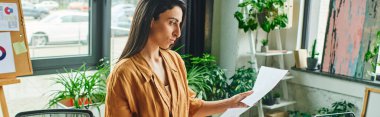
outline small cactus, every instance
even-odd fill
[[[315,38],[312,49],[311,58],[316,58],[317,54],[318,55],[320,54],[316,52],[316,44],[317,40]]]

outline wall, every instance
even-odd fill
[[[243,65],[247,65],[249,60],[249,56],[245,55],[249,52],[249,40],[247,39],[249,35],[238,29],[237,22],[233,15],[238,9],[237,6],[239,2],[238,0],[215,0],[214,2],[212,36],[212,45],[211,54],[217,57],[217,61],[220,66],[226,70],[227,76],[232,76],[235,69]],[[296,39],[298,23],[298,7],[294,7],[293,22],[293,27],[286,30],[281,30],[282,42],[284,42],[283,47],[284,49],[293,50],[295,49],[294,43],[296,43]],[[259,29],[258,39],[262,39],[266,37],[266,33]],[[270,42],[274,42],[274,31],[269,38],[271,38]],[[299,0],[294,0],[294,6],[299,6]],[[260,49],[260,40],[258,40],[258,44],[256,49]],[[258,58],[258,62],[264,62],[263,58]],[[288,68],[293,64],[289,63]],[[275,45],[275,43],[271,43],[271,45]],[[287,59],[288,55],[284,57]],[[292,55],[289,57],[292,58]],[[256,32],[253,33],[256,34]]]
[[[346,100],[356,105],[357,109],[358,110],[354,113],[359,116],[362,108],[364,93],[366,87],[375,88],[380,88],[380,87],[372,86],[366,84],[349,81],[338,79],[330,78],[325,76],[312,74],[303,72],[296,71],[291,72],[296,78],[291,80],[289,84],[290,94],[293,99],[297,101],[296,108],[301,111],[312,113],[318,112],[316,110],[322,107],[326,107],[331,106],[332,103],[338,101]]]
[[[357,115],[360,113],[362,106],[362,98],[364,94],[364,88],[369,86],[363,84],[347,81],[328,78],[328,77],[293,71],[291,72],[296,78],[287,83],[290,89],[290,97],[299,102],[293,107],[297,110],[314,113],[318,108],[330,106],[334,101],[346,100],[355,104],[358,108]],[[222,68],[226,69],[227,76],[231,76],[234,72],[235,69],[247,63],[249,58],[243,54],[249,51],[249,43],[248,39],[245,39],[247,35],[237,28],[237,23],[233,16],[233,14],[237,9],[238,0],[215,0],[214,2],[212,42],[212,55],[216,56],[219,64]],[[289,50],[295,50],[297,43],[298,21],[300,0],[294,0],[293,19],[293,26],[290,28],[285,30],[281,30],[281,35],[283,48]],[[288,69],[294,65],[293,55],[287,55],[285,58],[285,67]],[[308,23],[312,25],[318,22],[318,16],[311,15],[309,19],[314,19]],[[320,7],[311,7],[311,11],[318,11]],[[261,30],[258,37],[261,38],[264,34]],[[276,63],[276,60],[275,60],[270,63]],[[259,57],[259,62],[263,62],[260,59]],[[309,37],[313,37],[310,34]]]

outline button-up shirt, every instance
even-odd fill
[[[140,53],[133,56],[122,60],[117,63],[111,73],[107,81],[107,89],[106,104],[105,117],[131,117],[129,116],[138,117],[167,117],[171,116],[176,117],[190,117],[200,109],[203,104],[203,101],[195,98],[195,94],[188,86],[186,76],[186,69],[182,58],[175,52],[171,50],[160,50],[160,53],[163,59],[164,67],[169,85],[168,91],[166,90],[164,85],[157,77]]]

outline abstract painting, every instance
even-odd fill
[[[366,72],[365,72],[367,68],[365,64],[364,57],[365,53],[369,48],[371,44],[371,40],[374,40],[377,30],[380,30],[380,14],[377,13],[380,11],[380,0],[331,0],[327,27],[326,28],[325,43],[323,55],[322,68],[322,72],[328,72],[334,74],[354,77],[357,78],[363,78]]]

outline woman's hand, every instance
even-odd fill
[[[248,91],[246,92],[245,92],[235,95],[227,100],[230,100],[228,101],[229,103],[229,108],[245,108],[249,106],[245,104],[240,101],[242,100],[253,93],[253,91]]]

